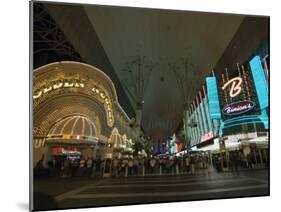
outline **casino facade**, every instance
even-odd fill
[[[129,125],[130,119],[119,104],[114,85],[109,77],[103,72],[97,68],[83,63],[77,62],[62,61],[53,63],[37,68],[33,73],[33,145],[34,165],[42,158],[45,164],[52,156],[63,155],[71,155],[76,156],[83,155],[84,157],[103,158],[121,157],[123,155],[127,156],[132,154],[132,146],[136,131],[131,129]]]
[[[188,125],[186,126],[187,134],[191,142],[191,149],[195,149],[209,152],[214,154],[221,153],[227,154],[231,151],[242,151],[245,156],[250,152],[254,153],[256,162],[263,163],[262,158],[268,158],[268,151],[269,145],[268,141],[269,133],[269,95],[268,84],[269,72],[268,65],[269,67],[268,55],[255,55],[243,64],[237,64],[236,70],[230,73],[227,68],[221,73],[216,75],[214,70],[210,76],[206,78],[205,83],[189,108],[188,112],[187,121]]]

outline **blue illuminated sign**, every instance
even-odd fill
[[[268,86],[264,73],[260,58],[259,56],[255,56],[250,62],[250,66],[252,74],[254,80],[255,88],[257,93],[258,99],[260,106],[261,109],[264,109],[268,107]]]
[[[221,114],[219,101],[218,92],[217,86],[216,77],[207,77],[206,79],[207,91],[207,95],[209,104],[209,108],[210,114],[211,119],[221,119]]]

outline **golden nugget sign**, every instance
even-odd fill
[[[49,85],[44,85],[33,93],[33,99],[37,101],[40,97],[49,93],[56,90],[66,88],[83,88],[85,87],[85,83],[81,80],[77,79],[62,79],[64,80],[54,81],[47,84]],[[106,111],[108,116],[108,122],[110,126],[112,126],[114,118],[113,117],[112,104],[109,96],[105,90],[99,86],[98,85],[94,85],[94,86],[91,90],[94,95],[99,97],[104,105]]]
[[[60,81],[54,82],[54,84],[48,86],[44,86],[40,89],[34,92],[33,99],[37,99],[43,95],[48,93],[54,90],[56,90],[62,88],[74,88],[72,87],[79,88],[84,88],[85,84],[80,81],[73,79],[74,80],[70,80]]]
[[[108,114],[109,121],[111,124],[113,120],[112,107],[110,99],[104,90],[96,85],[91,89],[93,90],[91,90],[94,95],[97,95],[103,99],[104,105]]]
[[[237,96],[241,93],[242,89],[241,86],[242,82],[242,78],[240,77],[236,77],[234,78],[233,78],[227,82],[223,85],[222,90],[224,90],[230,85],[231,85],[229,93],[230,97],[232,97],[232,98]]]

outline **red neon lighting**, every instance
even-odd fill
[[[248,98],[250,101],[251,98],[250,91],[247,79],[246,73],[243,64],[242,66],[242,70],[245,84]]]
[[[209,132],[206,134],[202,136],[201,137],[201,142],[207,141],[208,140],[214,137],[214,135],[212,131],[210,132]]]
[[[75,148],[70,149],[66,149],[62,147],[55,147],[52,149],[52,153],[56,155],[57,154],[70,153],[68,154],[78,153],[77,149]]]

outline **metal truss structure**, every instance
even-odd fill
[[[74,48],[65,35],[61,30],[53,18],[52,18],[47,9],[44,5],[40,3],[36,3],[33,8],[34,12],[33,21],[33,38],[34,38],[33,42],[34,46],[33,53],[34,57],[39,57],[43,55],[47,55],[47,59],[44,63],[49,63],[58,60],[73,60],[81,62],[83,61],[80,55]],[[35,64],[35,67],[41,65],[45,65],[43,64]]]
[[[146,89],[148,85],[151,74],[156,64],[150,61],[147,61],[145,56],[144,56],[136,55],[131,62],[127,64],[123,71],[125,71],[128,78],[123,83],[124,86],[129,95],[137,105],[142,105],[145,92]]]
[[[177,63],[170,63],[168,64],[171,71],[173,72],[176,79],[179,90],[183,99],[183,105],[185,110],[187,109],[192,99],[195,89],[197,83],[197,77],[195,76],[202,76],[202,72],[199,72],[199,67],[194,65],[187,56],[186,58],[181,58],[181,59],[180,63],[176,64]],[[187,83],[185,82],[191,82],[191,84]],[[192,78],[195,80],[190,80]]]

